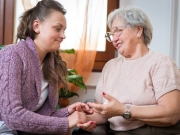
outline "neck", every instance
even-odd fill
[[[138,44],[135,49],[135,51],[131,53],[131,55],[124,57],[127,59],[132,60],[140,58],[147,54],[149,51],[149,47],[148,49],[147,45],[143,44],[142,46],[142,44]]]
[[[43,51],[43,49],[41,48],[39,43],[35,40],[34,39],[35,44],[38,54],[40,61],[41,66],[43,63],[43,61],[47,53],[48,52]]]

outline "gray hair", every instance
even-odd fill
[[[114,19],[119,18],[123,20],[124,21],[124,25],[127,26],[133,27],[138,26],[142,27],[143,29],[144,42],[146,45],[150,44],[151,40],[152,40],[152,36],[153,28],[149,19],[145,13],[141,10],[135,7],[131,6],[127,6],[127,7],[116,9],[108,15],[108,19],[107,24],[108,22],[108,26],[111,30],[112,26],[112,23]]]

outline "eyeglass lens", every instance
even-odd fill
[[[109,32],[108,31],[105,35],[105,38],[110,42],[112,42],[113,38],[113,35]]]

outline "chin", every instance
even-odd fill
[[[119,50],[118,49],[118,53],[121,55],[123,55],[123,51]]]

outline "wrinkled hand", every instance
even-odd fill
[[[87,114],[93,114],[94,111],[92,109],[91,110],[87,104],[79,102],[75,103],[69,106],[68,109],[69,114],[71,114],[75,112],[76,111],[83,112]]]
[[[96,128],[96,122],[94,121],[90,121],[82,124],[77,124],[77,128],[78,127],[86,131],[91,132]]]
[[[74,127],[78,124],[85,123],[89,121],[89,119],[86,114],[87,113],[76,111],[69,116],[68,117],[69,128],[73,128]]]
[[[92,103],[88,102],[87,104],[91,107],[94,108],[94,111],[102,115],[106,118],[108,119],[109,118],[116,116],[123,116],[121,115],[125,112],[126,108],[124,105],[115,98],[104,92],[102,94],[104,98],[106,98],[108,102],[105,104],[100,104]]]

